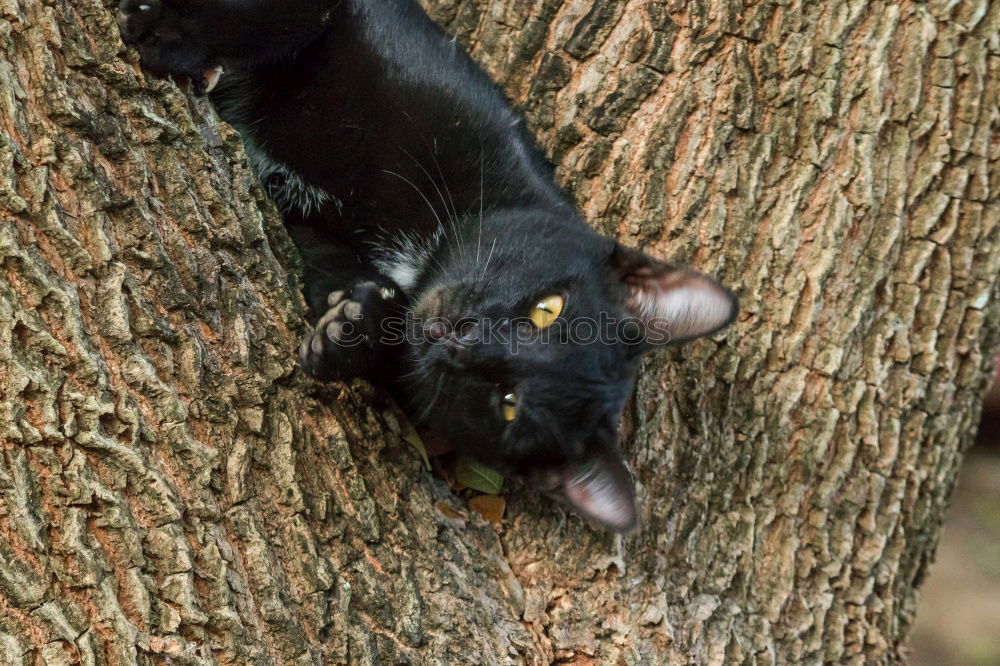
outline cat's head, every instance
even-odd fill
[[[618,451],[618,427],[642,354],[659,346],[711,334],[732,322],[739,308],[733,294],[710,277],[660,261],[593,232],[582,222],[520,211],[489,215],[473,236],[445,241],[417,290],[413,313],[422,337],[413,348],[415,401],[421,422],[458,451],[527,477],[537,487],[572,504],[581,514],[615,531],[630,531],[638,522],[633,483]]]

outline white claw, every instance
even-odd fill
[[[206,84],[205,92],[208,93],[212,91],[217,85],[225,71],[222,66],[217,66],[214,68],[205,72],[204,71],[204,76]]]
[[[343,310],[344,317],[349,320],[360,319],[362,311],[361,304],[355,301],[348,301]]]

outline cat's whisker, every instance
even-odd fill
[[[431,155],[439,174],[451,205],[454,217],[457,222],[459,215],[446,178],[437,159],[435,152],[432,150]]]
[[[421,139],[431,156],[446,191],[451,202],[452,216],[457,222],[458,214],[457,209],[454,203],[448,184],[436,155],[436,139],[433,146],[428,140],[426,136],[413,118],[409,113],[404,111],[404,114],[416,130]]]
[[[457,222],[457,211],[454,210],[454,202],[451,203],[452,208],[449,208],[449,202],[433,177],[417,158],[403,148],[399,149],[412,160],[417,167],[426,177],[435,189],[446,211],[446,217],[453,222]],[[442,174],[442,182],[447,190],[447,185]],[[452,199],[449,192],[449,199]]]
[[[464,252],[463,245],[457,231],[457,224],[449,217],[447,223],[442,219],[437,210],[430,200],[416,184],[404,176],[396,172],[389,170],[383,170],[384,173],[397,177],[409,185],[423,200],[427,205],[433,214],[440,228],[447,234],[449,229],[453,231],[454,236],[464,259]],[[441,275],[447,272],[444,267],[436,257],[434,259],[441,268]],[[400,245],[404,242],[397,238],[393,241]]]
[[[477,249],[476,264],[478,267],[480,260],[480,256],[482,236],[484,211],[484,197],[485,193],[484,184],[484,154],[482,144],[481,147],[480,172],[480,183],[481,187],[480,196],[479,227],[478,232]]]
[[[428,276],[428,281],[433,282],[435,278],[444,278],[448,273],[448,269],[435,254],[428,254],[426,258],[430,262],[430,265],[425,267],[425,270],[429,269],[433,272]]]
[[[436,209],[428,198],[424,194],[417,185],[399,173],[389,170],[382,169],[383,172],[389,175],[395,176],[411,186],[424,201],[428,206],[435,217],[440,226],[445,227],[445,225]]]
[[[417,414],[416,419],[418,423],[425,420],[426,418],[432,411],[439,398],[441,397],[445,379],[445,375],[441,374],[438,379],[432,398],[421,411]]]
[[[496,241],[498,240],[494,239],[489,256],[483,269],[480,279],[481,281],[486,279],[486,275],[496,247]]]
[[[451,203],[450,209],[447,201],[431,175],[413,155],[404,150],[403,151],[416,165],[420,169],[436,188],[446,210],[446,218],[452,222],[451,229],[464,261],[465,256],[464,245],[461,239],[458,228],[459,222],[457,208],[454,203],[448,184],[436,155],[434,147],[409,113],[404,111],[403,114],[414,128],[431,157],[440,176],[443,185]],[[448,227],[444,227],[446,232],[450,231]]]

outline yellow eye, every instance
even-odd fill
[[[510,422],[515,420],[517,413],[517,397],[515,392],[511,391],[504,396],[501,402],[501,409],[504,420]]]
[[[551,295],[539,301],[531,311],[530,318],[538,329],[544,329],[552,325],[562,312],[564,305],[564,298],[560,295]]]

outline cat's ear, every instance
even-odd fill
[[[560,484],[553,492],[573,506],[582,516],[615,532],[630,532],[637,526],[638,516],[633,481],[619,454],[599,454],[583,462],[570,464],[560,471]]]
[[[614,273],[629,289],[629,297],[625,308],[645,324],[645,343],[653,345],[684,342],[713,333],[731,324],[739,311],[738,301],[735,295],[712,277],[689,269],[668,264],[637,250],[615,243],[609,262]]]

